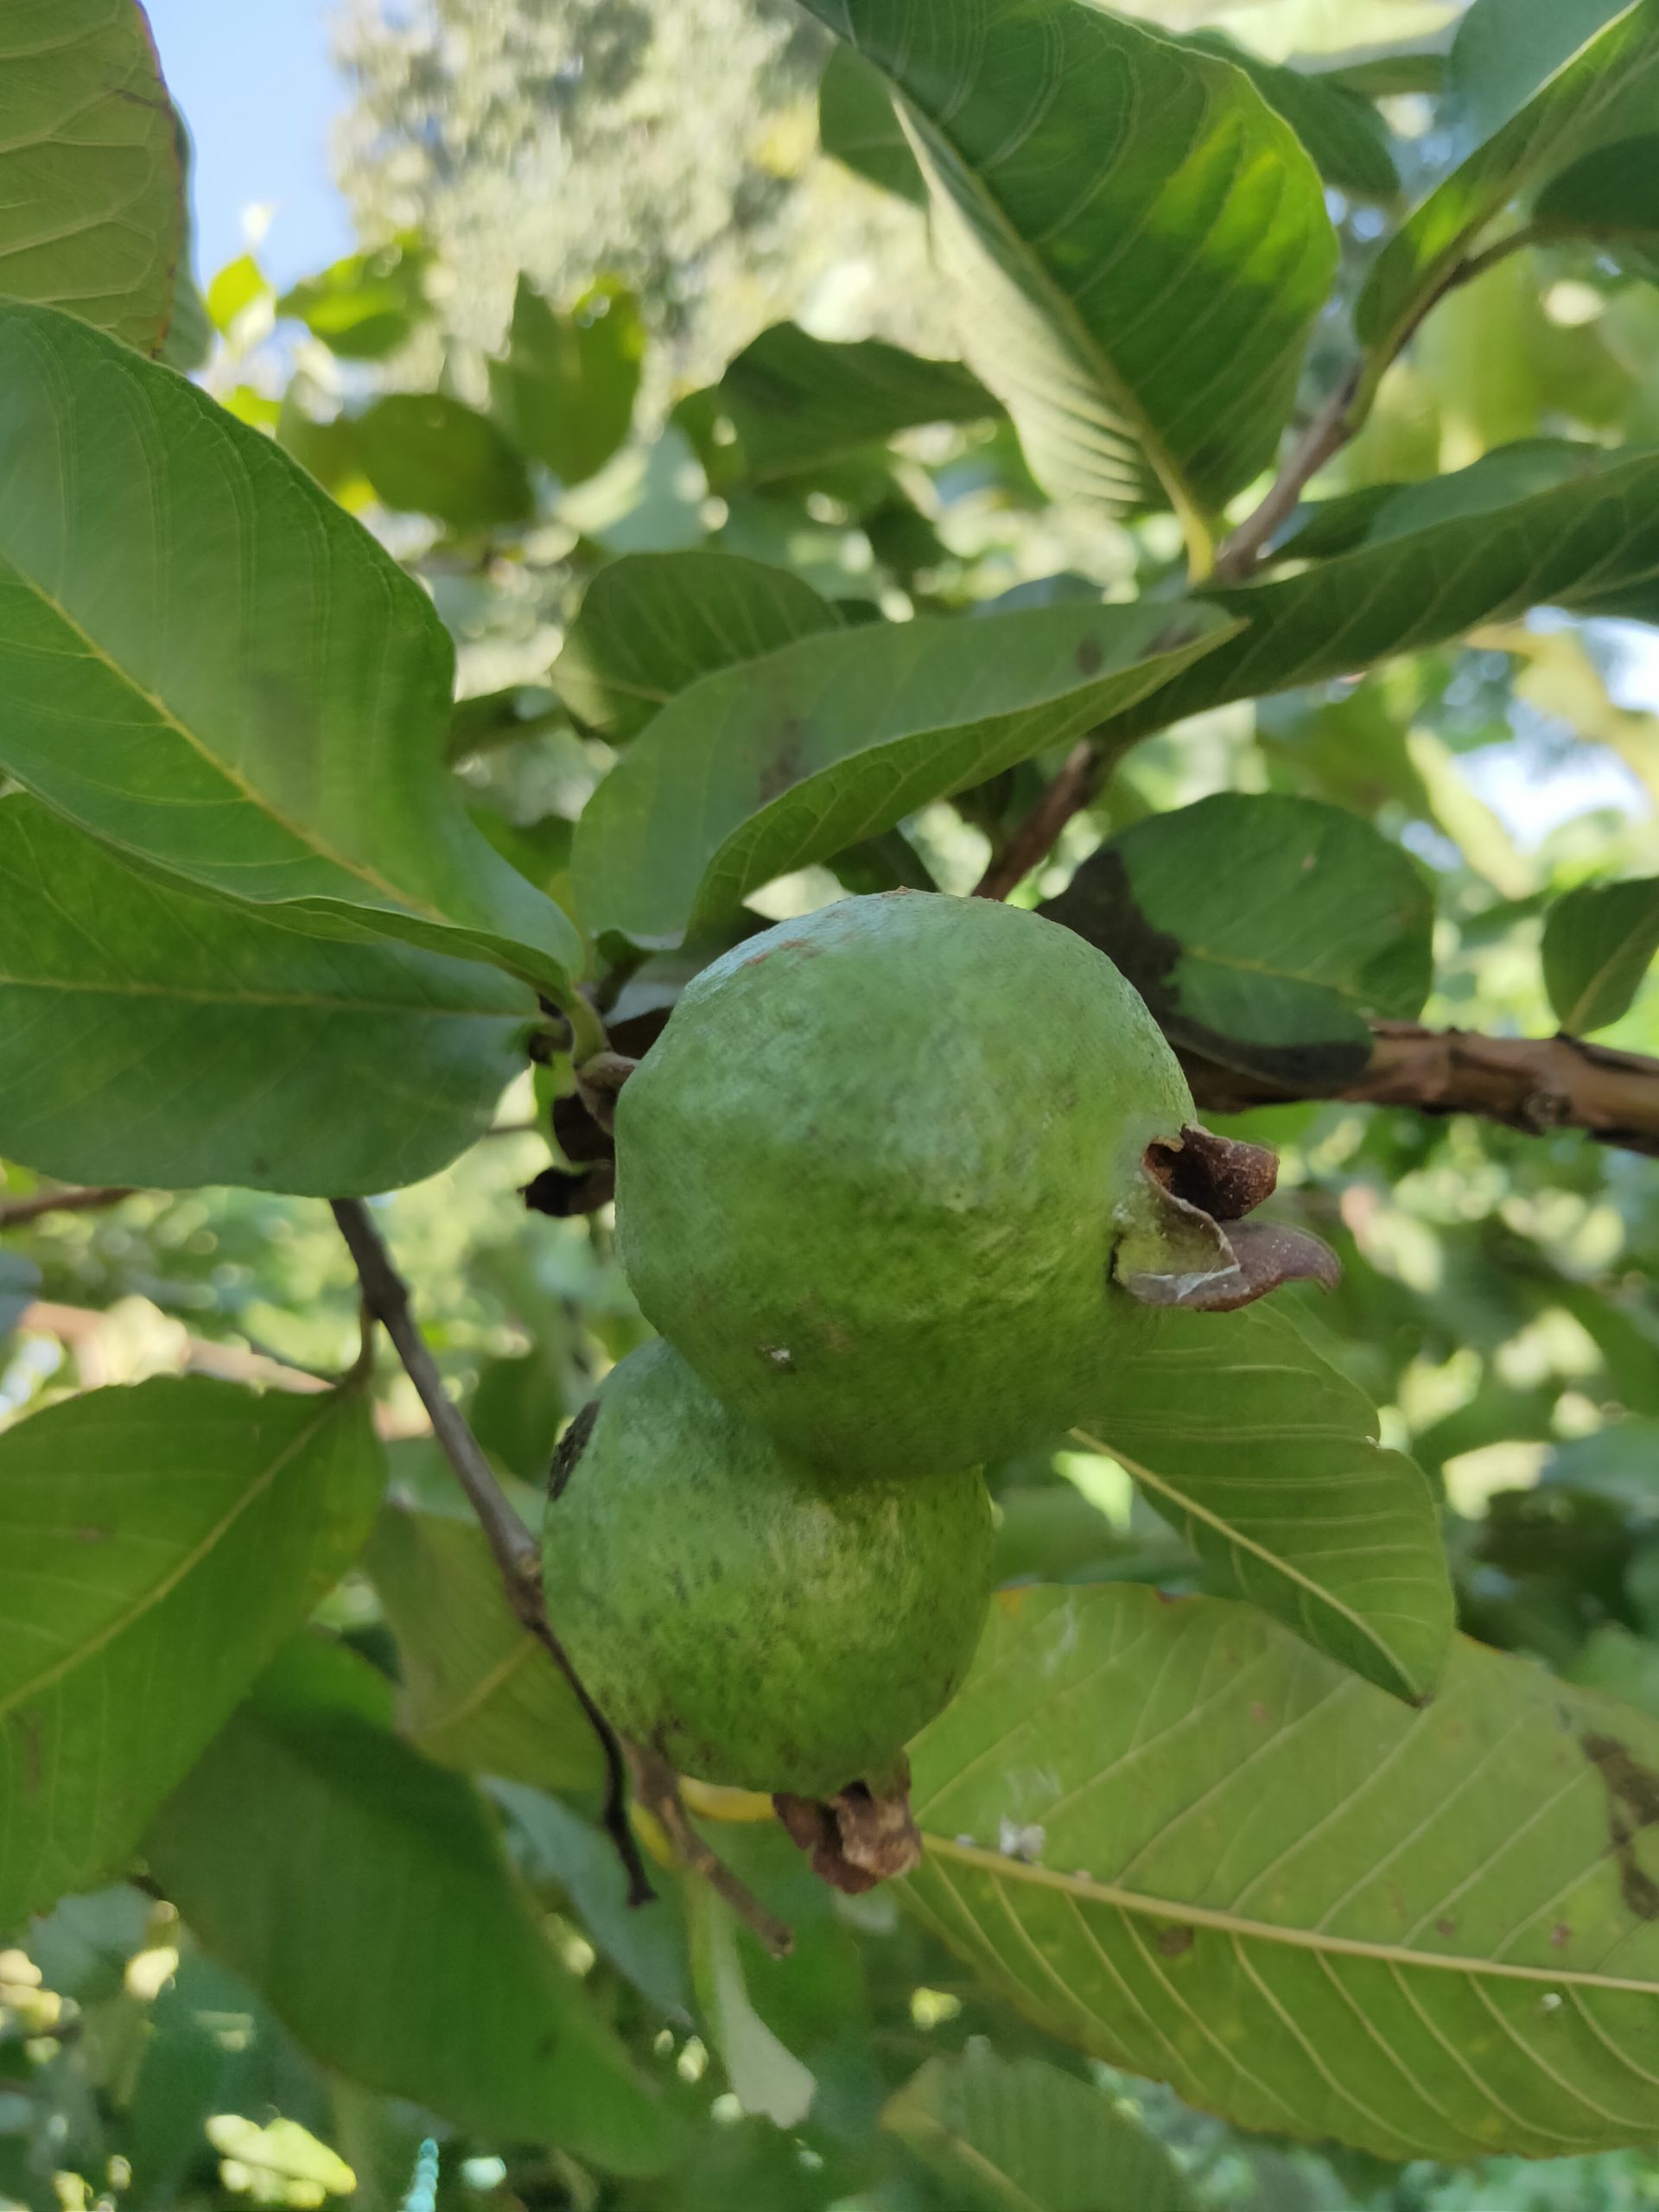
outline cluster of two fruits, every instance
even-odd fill
[[[1103,1379],[1154,1303],[1239,1303],[1236,1250],[1170,1167],[1200,1136],[1180,1070],[1139,997],[1101,953],[1056,924],[994,904],[902,893],[847,900],[748,940],[699,975],[616,1103],[619,1244],[633,1291],[661,1337],[621,1362],[561,1444],[550,1493],[545,1580],[550,1616],[597,1702],[620,1731],[699,1779],[769,1793],[824,1872],[854,1887],[907,1862],[903,1746],[951,1697],[970,1660],[991,1591],[991,1510],[978,1468],[988,1459],[1046,1444],[1099,1403]]]

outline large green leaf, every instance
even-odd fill
[[[534,499],[523,458],[493,420],[462,403],[442,393],[395,393],[377,400],[350,423],[353,454],[376,495],[389,508],[427,514],[464,533],[527,520],[534,512]]]
[[[730,362],[716,390],[739,439],[747,474],[760,480],[818,467],[912,427],[939,422],[971,422],[1001,413],[997,402],[973,374],[957,362],[918,356],[875,339],[836,344],[813,337],[791,322],[768,327]]]
[[[712,671],[763,656],[799,638],[841,626],[834,607],[790,571],[736,556],[699,549],[626,556],[601,569],[590,585],[555,668],[553,681],[574,715],[613,743],[637,734],[667,701]]]
[[[181,161],[175,120],[143,11],[134,0],[15,0],[0,13],[0,288],[7,296],[60,307],[147,353],[159,349],[173,314],[175,267],[183,251],[184,211]]]
[[[834,48],[820,82],[819,126],[823,150],[880,188],[919,206],[927,203],[927,187],[893,106],[892,94],[883,75],[847,46]]]
[[[1169,1313],[1145,1350],[1116,1367],[1100,1409],[1078,1428],[1080,1439],[1126,1467],[1155,1509],[1190,1541],[1224,1592],[1250,1599],[1332,1657],[1397,1697],[1419,1698],[1434,1688],[1453,1630],[1454,1606],[1432,1492],[1420,1468],[1399,1453],[1379,1449],[1377,1416],[1368,1398],[1322,1359],[1284,1315],[1260,1304],[1234,1313]]]
[[[1226,1065],[1293,1083],[1343,1082],[1365,1066],[1373,1046],[1367,1015],[1409,1020],[1420,1014],[1431,982],[1433,903],[1423,876],[1402,850],[1357,816],[1333,805],[1288,796],[1224,793],[1132,825],[1080,867],[1065,892],[1042,910],[1104,950],[1134,983],[1178,1046]]]
[[[1430,194],[1379,254],[1355,308],[1356,328],[1376,363],[1387,363],[1491,223],[1512,200],[1532,193],[1596,146],[1641,130],[1659,96],[1659,0],[1631,0]]]
[[[1542,85],[1626,7],[1630,0],[1471,0],[1457,26],[1448,60],[1446,88],[1465,130],[1475,140],[1489,139],[1535,95]]]
[[[628,435],[641,374],[645,333],[635,296],[613,282],[591,286],[566,315],[558,314],[522,275],[518,283],[506,359],[490,363],[489,375],[494,410],[521,449],[551,470],[566,486],[585,481],[617,452]]]
[[[962,2212],[1186,2212],[1193,2199],[1169,2151],[1151,2132],[1103,2092],[1037,2057],[1005,2059],[987,2042],[976,2039],[958,2056],[930,2058],[883,2108],[882,2126],[905,2142],[950,2191],[950,2202]]]
[[[225,1962],[255,1985],[276,2015],[315,2056],[356,2082],[420,2103],[488,2139],[555,2144],[620,2172],[659,2171],[674,2155],[673,2127],[550,1947],[508,1869],[480,1798],[462,1779],[423,1758],[383,1725],[384,1681],[342,1648],[301,1646],[283,1656],[156,1821],[145,1848],[157,1878],[189,1925]]]
[[[395,944],[335,943],[285,928],[254,908],[226,906],[142,874],[23,795],[0,800],[0,1152],[63,1179],[181,1187],[221,1183],[325,1197],[378,1192],[434,1173],[481,1135],[506,1084],[523,1070],[537,1003],[527,988],[483,966]]]
[[[287,454],[178,376],[52,309],[0,306],[0,682],[9,702],[0,734],[0,766],[51,805],[130,855],[222,894],[325,917],[451,952],[488,957],[560,994],[581,954],[572,925],[490,848],[464,815],[441,767],[452,688],[454,650],[425,593]]]
[[[1143,603],[1108,606],[1073,603],[963,620],[928,619],[811,637],[703,678],[665,707],[594,796],[579,826],[573,866],[581,912],[593,931],[616,931],[640,944],[670,944],[720,920],[760,884],[883,831],[926,801],[977,783],[1021,760],[1075,737],[1225,639],[1229,626],[1208,610]]]
[[[1264,60],[1219,29],[1192,34],[1184,42],[1192,48],[1216,54],[1243,70],[1267,101],[1292,127],[1328,183],[1358,200],[1387,202],[1400,194],[1401,180],[1391,149],[1389,130],[1370,99],[1326,76]]]
[[[543,1646],[523,1629],[506,1605],[498,1567],[476,1522],[387,1503],[362,1556],[398,1644],[403,1672],[399,1719],[405,1733],[429,1757],[464,1772],[489,1774],[550,1789],[580,1789],[603,1783],[604,1764],[591,1727]]]
[[[262,1396],[216,1381],[163,1379],[79,1395],[32,1416],[0,1437],[0,1929],[108,1874],[137,1844],[151,1813],[200,1755],[254,1676],[350,1562],[369,1529],[385,1468],[360,1393]]]
[[[1344,676],[1391,657],[1422,649],[1546,603],[1586,611],[1633,613],[1653,600],[1659,575],[1659,454],[1637,451],[1549,489],[1495,508],[1465,513],[1315,563],[1297,574],[1205,596],[1246,626],[1200,664],[1128,712],[1116,733],[1127,739],[1224,703]]]
[[[938,1935],[1045,2028],[1249,2129],[1344,2141],[1389,2158],[1466,2159],[1499,2150],[1547,2157],[1651,2140],[1659,2127],[1659,1721],[1554,1679],[1533,1663],[1459,1641],[1440,1694],[1416,1712],[1326,1661],[1251,1608],[1123,1586],[1005,1593],[960,1696],[912,1747],[914,1803],[926,1854],[906,1892]]]
[[[1565,1032],[1581,1035],[1616,1022],[1630,1008],[1659,949],[1659,877],[1576,887],[1554,904],[1546,917],[1542,945],[1543,971],[1551,1004]]]
[[[1073,0],[960,0],[944,9],[918,0],[806,0],[810,8],[892,81],[931,194],[937,243],[958,289],[962,340],[970,362],[1012,413],[1035,474],[1057,495],[1081,493],[1120,508],[1166,499],[1184,514],[1198,541],[1208,517],[1269,462],[1292,405],[1306,340],[1335,273],[1338,250],[1314,163],[1241,69]]]

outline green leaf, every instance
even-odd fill
[[[1119,509],[1171,503],[1193,532],[1270,461],[1293,403],[1306,340],[1337,269],[1337,246],[1314,163],[1241,70],[1074,0],[962,0],[943,10],[918,0],[807,0],[810,10],[884,73],[901,96],[900,111],[930,188],[938,247],[958,290],[961,335],[970,362],[1013,415],[1034,473],[1055,496],[1085,495]]]
[[[677,2148],[672,2123],[632,2072],[624,2050],[553,1954],[506,1865],[481,1801],[467,1783],[425,1759],[372,1719],[353,1676],[372,1672],[341,1646],[275,1665],[156,1821],[145,1848],[165,1892],[209,1948],[255,1986],[289,2031],[322,2063],[367,2087],[412,2100],[486,2138],[556,2145],[619,2173],[661,2171]]]
[[[277,313],[302,320],[311,332],[340,358],[356,360],[378,360],[399,349],[430,313],[423,283],[432,257],[419,239],[407,236],[339,260],[316,276],[302,281],[277,299]]]
[[[1446,87],[1466,132],[1478,141],[1490,138],[1520,111],[1550,78],[1628,5],[1628,0],[1472,0],[1459,22],[1450,52]]]
[[[670,945],[715,924],[760,884],[881,832],[929,800],[974,785],[1033,754],[1069,741],[1224,639],[1227,626],[1205,612],[1156,604],[1089,606],[1074,603],[963,620],[931,619],[810,637],[703,679],[666,706],[594,795],[578,828],[573,870],[580,910],[593,932],[615,931],[642,945]]]
[[[192,182],[195,156],[185,120],[175,111],[174,124],[181,211],[181,230],[173,276],[173,296],[167,334],[156,357],[181,373],[191,374],[206,366],[213,353],[213,335],[195,274],[196,238],[192,211]]]
[[[1340,808],[1296,797],[1220,793],[1185,808],[1147,817],[1116,837],[1079,868],[1065,892],[1041,910],[1104,950],[1135,985],[1177,1046],[1229,1066],[1294,1084],[1350,1080],[1371,1056],[1370,1014],[1410,1020],[1420,1013],[1431,983],[1433,905],[1423,875],[1405,853],[1365,821]]]
[[[469,1425],[486,1452],[524,1483],[544,1484],[555,1441],[567,1408],[569,1361],[562,1346],[538,1341],[528,1353],[494,1357],[482,1365],[468,1412]]]
[[[467,823],[441,765],[453,685],[454,649],[425,593],[270,440],[240,424],[190,384],[49,308],[0,308],[0,683],[7,696],[0,766],[48,804],[129,855],[228,897],[270,904],[508,967],[559,995],[580,960],[579,939],[556,906],[531,889]],[[142,558],[135,549],[133,517],[144,518]]]
[[[489,373],[494,412],[521,450],[546,466],[564,485],[576,485],[596,473],[624,444],[630,430],[641,373],[646,334],[635,296],[612,279],[588,287],[567,315],[557,313],[522,274],[518,281],[506,359],[490,363]]]
[[[397,393],[377,400],[353,421],[353,454],[379,501],[390,509],[428,514],[459,531],[481,531],[530,519],[535,503],[524,463],[518,451],[487,416],[440,393]]]
[[[838,612],[806,583],[788,571],[736,556],[701,550],[629,555],[602,568],[590,585],[552,676],[561,697],[581,721],[613,743],[635,736],[667,701],[712,671],[759,658],[800,638],[841,626]]]
[[[927,204],[927,186],[895,111],[886,79],[849,47],[834,48],[821,80],[819,94],[819,130],[823,151],[875,186],[920,207]]]
[[[404,1732],[429,1758],[463,1772],[489,1774],[550,1789],[583,1789],[602,1783],[605,1768],[593,1731],[544,1648],[522,1628],[507,1606],[499,1573],[480,1529],[473,1522],[387,1503],[362,1556],[399,1648],[402,1667],[399,1719]]]
[[[1169,2151],[1143,2126],[1100,2090],[1037,2057],[1004,2059],[986,2039],[976,2038],[957,2056],[930,2058],[885,2105],[880,2125],[904,2142],[944,2185],[959,2212],[1097,2212],[1108,2206],[1134,2212],[1186,2212],[1193,2200]]]
[[[256,257],[245,252],[218,270],[207,287],[204,303],[213,324],[220,333],[228,335],[238,321],[252,306],[272,296],[272,288]]]
[[[1492,222],[1513,200],[1529,194],[1595,146],[1639,130],[1659,94],[1659,0],[1632,0],[1427,198],[1378,256],[1355,308],[1357,334],[1377,364],[1387,364]]]
[[[1328,183],[1359,200],[1393,201],[1402,188],[1387,125],[1370,99],[1324,75],[1264,60],[1219,29],[1192,34],[1182,42],[1192,48],[1217,55],[1243,70],[1270,106],[1286,119]]]
[[[817,2093],[817,2080],[781,2041],[756,2011],[749,1995],[737,1943],[737,1925],[731,1909],[712,1887],[694,1879],[683,1891],[694,1980],[701,2014],[724,2069],[730,2088],[746,2114],[765,2116],[776,2128],[793,2129],[804,2120]]]
[[[247,907],[228,908],[132,869],[29,798],[0,799],[0,1149],[19,1162],[64,1179],[180,1188],[220,1183],[323,1197],[372,1193],[424,1179],[467,1148],[487,1128],[502,1090],[525,1067],[525,1041],[538,1016],[532,992],[480,965],[388,944],[344,944],[300,934]]]
[[[926,1856],[905,1892],[937,1935],[1044,2028],[1249,2129],[1347,2143],[1388,2158],[1462,2161],[1499,2151],[1548,2157],[1649,2141],[1659,2128],[1659,2081],[1650,2063],[1659,2020],[1659,1722],[1552,1678],[1536,1665],[1460,1640],[1435,1701],[1415,1712],[1332,1664],[1253,1609],[1120,1586],[1004,1593],[963,1693],[912,1747],[914,1804]]]
[[[1567,232],[1608,241],[1616,247],[1624,241],[1649,246],[1659,245],[1659,133],[1624,138],[1594,150],[1554,178],[1535,202],[1534,219],[1551,232]]]
[[[29,1417],[0,1438],[0,1928],[107,1876],[137,1844],[151,1813],[201,1754],[256,1674],[348,1565],[366,1535],[385,1476],[361,1394],[261,1396],[216,1381],[163,1379],[81,1395]]]
[[[973,422],[1001,414],[1000,405],[975,375],[957,362],[918,356],[875,339],[836,344],[815,338],[786,321],[764,331],[729,363],[717,391],[739,439],[748,475],[757,480],[810,471],[893,436],[900,430],[929,423]]]
[[[1659,877],[1601,885],[1584,885],[1567,893],[1552,906],[1546,918],[1542,945],[1544,976],[1551,1005],[1566,1033],[1580,1036],[1617,1022],[1631,1006],[1659,948]]]
[[[1255,697],[1346,675],[1395,656],[1421,650],[1547,603],[1581,611],[1633,611],[1622,602],[1651,594],[1659,567],[1659,452],[1617,454],[1557,487],[1488,510],[1462,514],[1314,564],[1298,574],[1205,597],[1247,626],[1198,666],[1139,703],[1112,734],[1125,740],[1236,699]]]
[[[60,307],[147,353],[160,349],[174,310],[174,269],[182,250],[185,219],[181,161],[174,118],[143,13],[133,0],[14,0],[0,23],[0,82],[4,83],[4,143],[0,148],[0,288],[8,296]]]
[[[663,2014],[690,2028],[692,2000],[685,1929],[677,1903],[677,1885],[661,1884],[657,1902],[645,1911],[627,1904],[627,1881],[612,1842],[601,1828],[553,1795],[496,1778],[487,1784],[489,1795],[510,1816],[510,1847],[526,1879],[539,1887],[554,1885],[565,1894],[593,1943]]]
[[[1398,1697],[1418,1699],[1433,1688],[1451,1640],[1455,1616],[1433,1494],[1420,1468],[1402,1454],[1379,1449],[1377,1415],[1368,1398],[1314,1352],[1286,1315],[1259,1305],[1234,1313],[1164,1315],[1147,1347],[1116,1368],[1101,1409],[1076,1432],[1086,1446],[1119,1461],[1153,1505],[1192,1546],[1224,1593],[1251,1600],[1342,1665]]]

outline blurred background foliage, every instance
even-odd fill
[[[746,456],[728,359],[782,318],[817,336],[951,352],[920,211],[820,149],[817,96],[826,42],[780,0],[349,0],[338,34],[352,100],[340,154],[364,252],[278,298],[252,255],[207,276],[213,390],[288,446],[424,577],[460,650],[454,769],[500,849],[558,896],[574,819],[630,733],[599,721],[557,658],[588,582],[619,554],[709,546],[785,566],[857,620],[1055,594],[1157,589],[1180,555],[1167,517],[1123,525],[1044,500],[1005,425],[931,426],[762,472]],[[557,2153],[455,2137],[426,2114],[325,2077],[234,1977],[190,1948],[165,1901],[125,1886],[66,1904],[0,1962],[0,2198],[33,2206],[323,2204],[960,2212],[967,2200],[888,2101],[923,2062],[987,2037],[1001,2060],[1039,2059],[1141,2113],[1178,2156],[1193,2204],[1290,2212],[1601,2212],[1659,2204],[1659,2155],[1405,2171],[1250,2140],[1061,2050],[977,1989],[886,1897],[840,1900],[812,1882],[775,1831],[729,1829],[732,1856],[802,1939],[785,1967],[741,1945],[748,1995],[766,2029],[715,2048],[679,1904],[630,1919],[605,1852],[569,1805],[518,1775],[498,1790],[509,1837],[561,1949],[671,2100],[704,2125],[696,2168],[667,2183],[605,2183]],[[1300,1315],[1440,1485],[1467,1628],[1659,1713],[1659,1182],[1650,1161],[1584,1140],[1332,1103],[1261,1110],[1227,1126],[1281,1149],[1282,1204],[1339,1249],[1344,1287]],[[1343,683],[1218,712],[1139,747],[1021,898],[1052,896],[1105,836],[1216,791],[1298,792],[1363,813],[1414,855],[1440,912],[1431,1022],[1511,1035],[1550,1032],[1538,946],[1544,904],[1592,874],[1659,874],[1659,654],[1634,626],[1544,616]],[[336,1373],[357,1350],[355,1284],[322,1204],[212,1190],[54,1217],[9,1231],[0,1259],[0,1421],[75,1389],[165,1371]],[[535,1481],[559,1424],[644,1331],[615,1262],[607,1218],[527,1216],[519,1192],[554,1156],[543,1133],[556,1067],[504,1098],[494,1133],[448,1172],[380,1205],[448,1382],[505,1473]],[[1433,474],[1518,439],[1659,435],[1659,293],[1643,268],[1564,245],[1509,258],[1439,310],[1322,490]],[[1434,0],[1267,0],[1241,7],[1172,3],[1130,10],[1179,29],[1212,23],[1271,60],[1406,48],[1379,102],[1408,198],[1454,153],[1459,119],[1435,94],[1454,8]],[[1073,1453],[994,1469],[1004,1578],[1198,1584],[1198,1567],[1110,1462]],[[772,918],[903,879],[965,892],[1053,763],[1033,765],[753,901]],[[381,1414],[403,1499],[447,1508],[414,1401],[388,1376]],[[385,1596],[359,1577],[331,1602],[328,1624],[395,1672]],[[1332,188],[1351,278],[1363,270],[1386,211]],[[1659,1052],[1659,980],[1651,977],[1604,1043]],[[613,1013],[649,1025],[673,996],[671,963],[628,982]],[[818,2084],[810,2119],[788,2122],[790,2055]],[[1341,346],[1334,315],[1309,362],[1315,391]],[[0,1205],[29,1198],[31,1177],[8,1170]]]

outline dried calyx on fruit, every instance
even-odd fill
[[[568,1432],[556,1457],[546,1525],[544,1583],[549,1616],[588,1688],[618,1730],[697,1779],[807,1802],[846,1834],[849,1868],[876,1878],[913,1863],[915,1845],[905,1804],[903,1745],[947,1703],[967,1670],[989,1599],[992,1530],[989,1501],[977,1472],[846,1481],[788,1456],[765,1432],[718,1403],[671,1346],[658,1339],[625,1358]]]
[[[899,892],[847,899],[744,941],[693,979],[648,1057],[614,1090],[620,1253],[642,1308],[720,1396],[795,1452],[844,1474],[919,1475],[1042,1445],[1098,1404],[1116,1363],[1145,1339],[1148,1306],[1239,1305],[1294,1274],[1329,1277],[1330,1255],[1299,1232],[1224,1230],[1266,1189],[1260,1147],[1231,1146],[1198,1129],[1185,1077],[1141,999],[1106,957],[1058,924],[991,902]]]

